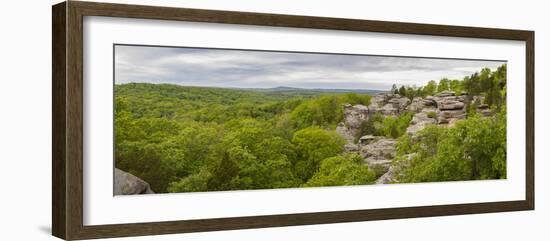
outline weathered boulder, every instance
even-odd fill
[[[397,98],[393,98],[388,101],[388,103],[392,104],[394,108],[395,108],[399,111],[397,112],[400,113],[404,111],[411,102],[409,98],[403,97],[399,97]]]
[[[377,113],[380,108],[385,105],[386,101],[386,94],[382,93],[378,93],[371,98],[371,102],[368,107],[369,111],[369,113],[373,113],[371,114]]]
[[[149,184],[141,179],[131,174],[115,168],[114,179],[114,195],[123,195],[146,194],[150,194],[155,193],[151,189]]]
[[[387,171],[391,164],[392,160],[396,154],[396,145],[397,141],[395,139],[380,137],[366,145],[361,145],[360,152],[364,159],[367,164],[371,167],[379,165],[383,167]]]
[[[378,113],[384,115],[396,115],[404,111],[409,104],[410,104],[410,100],[406,97],[402,97],[398,94],[382,93],[375,94],[371,100],[371,104],[368,107],[370,114]]]
[[[463,102],[456,100],[442,100],[438,105],[440,110],[458,110],[463,109],[465,105],[464,102]]]
[[[428,126],[429,125],[437,124],[437,109],[433,108],[424,108],[422,111],[414,115],[409,126],[406,131],[407,134],[412,135]]]
[[[415,112],[420,112],[425,106],[424,101],[423,99],[419,97],[415,97],[412,101],[410,105],[407,108],[408,111]]]
[[[394,166],[390,166],[387,172],[385,173],[377,179],[375,183],[378,184],[387,184],[391,183],[395,181],[395,170],[394,172],[395,167]]]
[[[337,134],[339,134],[342,138],[348,142],[348,144],[353,144],[355,138],[353,134],[349,129],[348,126],[347,128],[343,122],[341,122],[337,125],[336,130]]]
[[[456,122],[458,120],[465,119],[466,117],[466,111],[462,109],[460,110],[449,110],[439,111],[438,114],[438,124],[452,124]]]
[[[369,110],[367,106],[361,105],[355,105],[345,104],[344,107],[344,123],[347,128],[349,132],[353,137],[357,136],[361,125],[363,122],[368,120],[369,114]]]
[[[383,138],[382,137],[370,135],[366,135],[359,138],[359,145],[364,146],[369,144],[375,141],[381,139],[379,138]]]
[[[438,124],[452,124],[458,120],[466,118],[466,96],[463,95],[459,96],[455,96],[455,93],[450,91],[443,91],[432,98],[436,103],[436,105],[439,111],[437,112],[438,116],[437,121],[438,119]]]
[[[390,103],[386,104],[382,107],[377,110],[377,113],[379,113],[383,115],[395,115],[399,114],[399,110],[394,104]]]
[[[407,108],[408,111],[417,112],[417,113],[421,111],[425,108],[436,108],[437,104],[436,97],[430,96],[428,96],[424,98],[419,97],[415,97],[411,103]]]

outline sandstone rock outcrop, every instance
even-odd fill
[[[399,115],[405,112],[413,112],[414,115],[406,131],[407,134],[413,136],[419,131],[430,125],[451,125],[457,121],[466,118],[467,112],[467,108],[472,102],[476,102],[477,112],[489,117],[492,113],[488,105],[483,104],[483,97],[479,96],[473,96],[470,100],[467,94],[463,93],[458,96],[453,92],[449,91],[445,91],[432,96],[428,96],[424,98],[418,97],[411,100],[398,94],[385,93],[381,93],[374,95],[369,106],[359,105],[344,105],[344,121],[337,126],[336,131],[348,142],[344,147],[345,151],[359,153],[364,159],[365,164],[374,168],[382,168],[385,172],[377,179],[376,184],[392,183],[396,180],[395,176],[399,169],[399,163],[393,163],[396,153],[396,139],[379,136],[366,135],[356,139],[360,132],[361,124],[375,114],[380,114],[384,116],[394,116]]]
[[[348,144],[353,144],[355,137],[354,136],[348,127],[347,128],[343,122],[342,122],[337,125],[336,130],[337,134],[339,134],[342,138],[348,142]]]
[[[357,143],[361,146],[365,146],[379,139],[380,138],[372,135],[366,135],[359,138],[359,143]]]
[[[360,127],[363,122],[368,120],[369,114],[369,110],[367,106],[361,105],[355,105],[345,104],[344,107],[344,114],[343,123],[339,123],[337,127],[336,132],[341,136],[349,143],[354,143],[355,139],[359,132]]]
[[[390,167],[386,173],[385,173],[377,179],[375,183],[378,184],[387,184],[391,183],[395,181],[395,176],[394,178],[395,173],[394,168],[395,170],[394,166],[390,166]]]
[[[395,146],[397,141],[394,139],[382,137],[375,137],[372,141],[365,145],[361,145],[360,149],[360,153],[363,157],[366,163],[371,167],[378,165],[383,167],[387,171],[391,165],[392,159],[396,156],[396,151]]]
[[[344,122],[349,129],[355,130],[359,128],[362,122],[367,120],[368,118],[369,110],[367,106],[361,105],[354,105],[346,104],[348,105],[344,105]]]
[[[466,96],[462,95],[463,96],[455,96],[454,92],[445,91],[436,95],[433,99],[436,102],[438,110],[437,115],[438,124],[452,124],[458,120],[465,119],[466,117]]]
[[[149,184],[141,179],[131,174],[115,168],[114,179],[114,195],[123,195],[146,194],[150,194],[155,193],[151,189]]]
[[[420,112],[415,114],[412,119],[410,124],[406,131],[407,134],[412,135],[428,126],[429,125],[437,124],[437,109],[433,108],[425,108]]]
[[[397,115],[405,111],[407,107],[412,102],[408,98],[402,97],[398,94],[377,93],[371,100],[371,104],[368,107],[370,114],[378,113],[384,115]]]
[[[407,108],[408,111],[415,112],[420,112],[425,106],[424,101],[425,100],[419,97],[415,97],[412,101],[410,105]]]

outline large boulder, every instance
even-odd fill
[[[436,98],[432,96],[427,96],[426,98],[416,97],[413,99],[411,103],[406,109],[408,111],[419,113],[420,112],[425,108],[436,108],[437,106]]]
[[[363,157],[365,161],[370,167],[377,166],[381,166],[387,171],[391,164],[392,160],[396,154],[396,145],[397,141],[394,139],[381,137],[377,137],[376,139],[366,145],[360,145],[360,152]]]
[[[370,114],[378,113],[384,115],[396,115],[400,113],[405,110],[408,105],[410,104],[410,100],[408,98],[402,97],[398,94],[384,93],[375,94],[371,100],[371,104],[368,107]]]
[[[369,145],[369,144],[382,138],[383,137],[371,135],[366,135],[359,138],[359,144],[360,146],[364,146]]]
[[[389,184],[394,182],[395,180],[395,170],[394,172],[395,167],[394,166],[390,166],[390,167],[386,173],[385,173],[377,179],[375,183],[378,184]]]
[[[397,109],[398,113],[402,113],[408,107],[411,102],[409,98],[405,97],[401,97],[399,98],[393,98],[388,101],[389,103],[393,105],[393,107]]]
[[[463,109],[459,110],[449,110],[439,111],[438,114],[438,124],[452,124],[456,122],[458,120],[465,119],[466,117],[466,111]]]
[[[443,100],[438,105],[440,110],[460,110],[464,108],[465,106],[464,102],[463,102],[456,100]]]
[[[348,142],[348,144],[353,144],[353,143],[355,139],[354,135],[346,125],[342,122],[341,122],[337,125],[336,130],[337,134],[339,134],[342,138]]]
[[[349,132],[353,137],[357,136],[362,123],[368,120],[369,114],[369,110],[367,106],[361,105],[353,105],[348,104],[344,105],[344,124],[347,128]]]
[[[433,108],[424,108],[420,113],[416,113],[413,117],[409,126],[406,131],[407,134],[412,135],[428,126],[429,125],[437,124],[437,109]]]
[[[115,168],[114,179],[114,195],[123,195],[146,194],[152,194],[154,193],[151,189],[149,184],[141,179],[129,173],[123,171],[119,169]]]
[[[437,121],[438,119],[438,124],[452,124],[458,120],[465,119],[466,117],[466,95],[456,96],[454,92],[448,91],[444,91],[439,93],[434,97],[430,98],[435,101],[438,109],[438,116]]]
[[[386,104],[377,110],[377,113],[387,116],[388,115],[397,115],[399,114],[399,110],[394,104],[390,103],[389,103],[387,104]]]

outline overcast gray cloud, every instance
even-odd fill
[[[381,90],[389,90],[393,84],[422,86],[431,80],[438,80],[442,78],[459,79],[478,71],[485,67],[495,69],[505,62],[499,61],[483,61],[417,58],[305,53],[209,49],[133,46],[117,45],[115,49],[115,80],[116,84],[134,82],[161,83],[169,83],[192,86],[204,86],[250,88],[268,88],[282,86],[302,88],[376,89]]]

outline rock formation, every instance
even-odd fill
[[[394,166],[390,166],[390,167],[386,173],[385,173],[377,179],[375,183],[378,184],[387,184],[391,183],[395,181],[395,170]]]
[[[398,94],[384,93],[379,93],[373,96],[371,103],[368,107],[363,105],[354,105],[346,104],[344,107],[344,115],[343,122],[338,124],[336,132],[348,142],[344,148],[346,152],[355,152],[360,154],[364,159],[365,164],[371,167],[382,167],[385,172],[376,182],[378,184],[390,183],[395,181],[394,174],[398,168],[392,162],[396,154],[396,140],[391,138],[368,135],[356,139],[360,133],[361,124],[369,119],[369,115],[380,114],[384,116],[394,116],[399,115],[405,112],[411,112],[415,113],[405,133],[413,136],[419,131],[430,125],[452,125],[457,121],[466,118],[468,105],[472,102],[476,102],[477,107],[476,111],[484,116],[490,116],[492,113],[488,105],[483,104],[483,97],[479,96],[473,96],[470,102],[466,92],[458,96],[452,91],[444,91],[432,96],[428,96],[424,98],[418,97],[411,100]]]
[[[378,113],[384,115],[397,115],[401,113],[406,110],[406,107],[412,102],[408,98],[402,97],[398,94],[377,93],[379,94],[374,95],[372,99],[371,98],[371,103],[368,107],[369,111],[369,114],[373,114]]]
[[[458,120],[466,118],[466,96],[464,95],[459,96],[455,96],[454,92],[445,91],[436,95],[433,99],[436,101],[438,110],[437,117],[438,115],[438,124],[452,124]]]
[[[353,144],[357,135],[359,134],[360,127],[363,122],[368,120],[369,112],[368,107],[363,105],[355,105],[346,104],[344,107],[344,114],[343,123],[339,123],[337,127],[336,132],[345,139],[348,143]]]
[[[374,137],[364,145],[361,144],[360,149],[360,153],[364,159],[365,163],[369,165],[369,167],[380,166],[384,168],[387,172],[390,167],[392,160],[395,156],[396,152],[395,146],[397,141],[394,139],[382,137]]]
[[[437,124],[437,109],[433,108],[425,108],[420,112],[415,114],[412,119],[410,124],[406,131],[407,134],[412,135],[428,126],[429,125]]]
[[[355,138],[351,131],[350,130],[345,124],[345,123],[342,122],[338,124],[336,128],[336,131],[342,138],[348,142],[348,144],[353,144]]]
[[[155,193],[151,189],[149,184],[141,179],[131,174],[115,168],[114,179],[114,195],[123,195],[146,194],[150,194]]]

